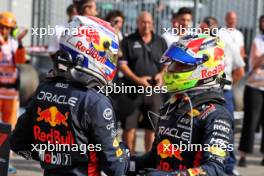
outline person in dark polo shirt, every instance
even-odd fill
[[[160,64],[162,53],[166,51],[167,45],[165,40],[153,32],[153,20],[151,14],[148,12],[144,11],[139,14],[137,21],[137,28],[136,32],[130,35],[123,40],[121,45],[123,56],[119,62],[120,70],[125,74],[125,81],[124,79],[125,86],[142,86],[146,87],[151,86],[162,86],[162,74],[165,67]],[[127,143],[132,155],[135,151],[136,133],[136,128],[141,128],[145,129],[145,151],[150,151],[152,143],[154,139],[154,130],[152,125],[157,119],[153,118],[150,122],[148,115],[148,111],[158,112],[163,100],[162,99],[162,95],[153,92],[151,96],[147,96],[146,94],[135,93],[126,94],[132,103],[128,103],[127,106],[128,110],[133,108],[133,112],[122,120],[122,126],[124,130],[123,135],[123,140]]]

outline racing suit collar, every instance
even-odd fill
[[[161,113],[164,112],[166,112],[168,107],[169,106],[174,109],[173,112],[175,115],[183,115],[191,111],[190,100],[192,104],[192,108],[198,107],[199,106],[205,103],[209,102],[223,105],[225,102],[222,89],[218,88],[215,88],[213,89],[197,90],[186,93],[176,94],[171,97],[165,104],[161,109]]]
[[[89,88],[93,88],[98,89],[98,87],[100,87],[104,86],[101,82],[100,80],[95,77],[91,75],[85,74],[75,69],[71,69],[71,72],[61,73],[55,70],[50,70],[46,78],[46,79],[51,80],[58,79],[62,80],[66,80],[73,83],[73,84],[80,85],[89,89]]]

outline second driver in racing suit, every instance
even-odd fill
[[[118,51],[118,41],[110,24],[95,17],[85,17],[77,16],[68,24],[67,29],[62,36],[60,40],[60,50],[53,56],[54,62],[54,72],[47,80],[39,85],[31,102],[27,107],[25,113],[20,116],[17,124],[11,138],[11,149],[17,153],[29,159],[32,158],[38,160],[44,170],[44,176],[95,176],[104,175],[119,176],[124,175],[127,167],[129,154],[125,146],[118,141],[117,137],[115,116],[110,99],[98,91],[99,87],[109,86],[109,82],[114,78],[117,60],[116,58]]]
[[[172,44],[164,54],[162,61],[169,63],[167,71],[164,75],[164,82],[169,92],[173,93],[171,97],[161,109],[160,115],[149,113],[150,118],[159,118],[159,122],[156,127],[156,137],[150,152],[142,156],[135,157],[130,163],[129,174],[133,174],[133,172],[147,168],[155,168],[153,169],[148,169],[148,176],[179,176],[200,176],[204,175],[213,176],[220,176],[224,175],[224,161],[229,151],[234,148],[230,142],[233,132],[231,126],[231,114],[225,109],[224,105],[225,101],[223,97],[222,87],[230,82],[224,78],[224,61],[223,43],[217,38],[206,35],[195,35],[182,37],[179,42]]]

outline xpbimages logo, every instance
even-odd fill
[[[47,144],[31,144],[32,149],[31,150],[32,152],[36,151],[37,152],[41,152],[45,151],[52,152],[80,152],[80,154],[86,154],[87,152],[94,151],[101,151],[102,149],[101,144],[79,144],[81,145],[75,144],[56,144],[50,143],[50,141],[49,140]]]
[[[152,96],[154,92],[155,93],[157,94],[162,93],[167,93],[167,87],[165,86],[146,86],[148,87],[140,86],[127,86],[123,83],[120,85],[115,84],[117,83],[113,83],[113,85],[107,86],[98,86],[98,93],[101,93],[106,95],[107,96],[108,96],[113,93],[116,94],[122,93],[127,94],[144,94],[147,96]]]
[[[60,26],[56,25],[55,27],[48,25],[47,27],[37,28],[31,28],[31,34],[37,36],[39,36],[39,38],[43,38],[43,36],[50,36],[57,35],[55,36],[62,35],[62,36],[65,35],[82,36],[93,36],[94,41],[95,40],[99,40],[99,34],[97,31],[97,29],[91,27],[83,26],[78,27],[74,28],[68,28],[64,26]]]
[[[169,34],[173,36],[178,36],[182,34],[201,34],[201,33],[210,35],[219,36],[220,33],[231,32],[235,31],[234,30],[233,28],[208,28],[192,27],[184,28],[181,26],[180,26],[176,28],[167,27],[163,27],[161,32]]]
[[[186,151],[188,152],[192,152],[203,151],[208,152],[221,157],[225,157],[227,153],[234,150],[234,148],[233,144],[227,144],[227,145],[223,143],[219,144],[213,143],[215,144],[194,144],[190,143],[186,144],[181,141],[180,142],[179,144],[174,144],[170,142],[171,141],[167,139],[163,139],[157,146],[157,150],[158,154],[161,158],[174,157],[178,159],[179,160],[183,160],[181,154],[181,153]]]

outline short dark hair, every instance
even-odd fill
[[[177,13],[179,15],[189,14],[192,15],[192,10],[191,9],[186,7],[183,7],[179,9]]]
[[[172,19],[175,19],[179,17],[178,13],[172,13]]]
[[[77,11],[81,16],[83,14],[84,8],[83,6],[86,4],[96,2],[96,0],[73,0],[73,3],[76,5]]]
[[[118,10],[113,10],[111,11],[106,15],[105,20],[106,21],[110,22],[111,19],[117,17],[121,17],[123,20],[124,22],[125,18],[125,17],[122,11]]]
[[[72,4],[68,6],[66,10],[66,14],[69,15],[73,13],[74,9],[76,9],[76,8],[75,4]]]
[[[211,16],[207,16],[209,17],[205,17],[203,20],[203,22],[207,24],[209,28],[213,26],[218,26],[218,23],[217,19]]]

